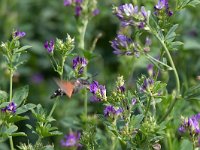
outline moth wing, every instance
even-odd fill
[[[61,80],[56,80],[56,82],[58,85],[65,93],[70,99],[73,93],[74,88],[74,84],[72,82]]]

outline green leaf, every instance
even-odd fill
[[[22,116],[14,115],[16,116],[12,116],[12,117],[8,119],[8,123],[13,123],[23,120],[25,120],[30,119],[26,116]]]
[[[164,36],[161,30],[161,28],[158,32],[158,34],[159,38],[163,41],[164,40]]]
[[[89,60],[90,60],[96,56],[90,51],[88,50],[83,50],[83,54],[86,59]]]
[[[12,136],[28,136],[23,132],[18,132],[16,133],[12,133]]]
[[[2,108],[6,107],[9,103],[10,102],[3,102],[0,106],[0,108]]]
[[[181,144],[181,146],[180,150],[192,150],[193,148],[192,144],[189,140],[185,139],[184,139]]]
[[[144,117],[144,115],[142,114],[138,114],[140,115],[132,116],[131,121],[131,125],[135,128],[139,128],[140,127],[140,123],[141,123]]]
[[[50,131],[50,136],[53,136],[62,135],[63,133],[59,131],[52,131],[51,133]]]
[[[26,123],[26,127],[30,129],[31,131],[33,128],[31,125],[27,124]]]
[[[29,103],[27,104],[22,106],[18,108],[17,107],[16,114],[21,114],[26,112],[36,107],[36,105],[31,103]]]
[[[185,91],[183,95],[184,99],[189,100],[200,100],[200,84],[197,85],[192,87],[191,87],[186,91]]]
[[[22,87],[16,90],[13,97],[13,100],[17,105],[18,106],[28,97],[29,87],[30,86],[26,86]]]
[[[5,134],[9,135],[8,136],[12,134],[14,132],[18,130],[18,127],[16,125],[13,125],[9,126],[9,127],[5,132]]]
[[[195,0],[191,1],[188,5],[193,6],[191,7],[196,7],[196,5],[200,4],[200,0]]]
[[[5,100],[9,97],[8,96],[7,92],[0,90],[0,100]]]
[[[33,46],[25,46],[21,47],[21,48],[16,50],[15,53],[20,53],[27,50],[28,49],[32,47]]]
[[[178,50],[178,47],[183,45],[185,43],[178,41],[174,41],[176,42],[171,42],[170,44],[170,48],[172,48],[174,50]]]
[[[46,145],[48,146],[45,146],[43,150],[54,150],[54,146],[50,145]]]
[[[167,42],[171,42],[175,39],[176,35],[175,31],[178,27],[178,24],[176,24],[172,26],[168,32],[165,37],[165,41]]]

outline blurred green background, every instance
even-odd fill
[[[15,73],[14,80],[14,89],[27,84],[30,86],[30,91],[28,101],[36,104],[41,103],[48,112],[51,108],[54,101],[49,98],[57,87],[53,79],[58,76],[51,67],[46,51],[43,47],[43,41],[58,38],[65,39],[68,32],[73,37],[77,37],[76,21],[73,8],[69,7],[64,7],[62,0],[0,0],[0,41],[5,41],[10,39],[12,31],[17,29],[26,32],[26,36],[21,40],[23,44],[31,45],[32,47],[24,57],[28,61]],[[147,74],[146,67],[149,62],[142,57],[138,59],[124,56],[120,57],[115,56],[109,42],[115,37],[119,27],[119,21],[112,13],[112,6],[121,4],[125,2],[132,2],[123,0],[99,0],[98,7],[101,13],[94,17],[89,23],[86,35],[86,49],[89,49],[95,37],[101,32],[103,36],[98,41],[94,52],[96,56],[89,64],[89,72],[92,74],[99,74],[94,78],[102,84],[106,84],[109,94],[109,89],[114,83],[118,74],[125,76],[126,82],[130,88],[135,87],[135,81],[142,73]],[[200,75],[200,13],[198,12],[200,5],[197,8],[189,7],[171,17],[172,23],[180,25],[178,29],[178,39],[186,44],[177,51],[172,54],[179,73],[182,85],[187,88],[198,83],[196,76]],[[76,119],[82,112],[83,101],[79,95],[74,96],[72,100],[68,100],[64,97],[57,108],[53,116],[57,119],[56,126],[66,134],[70,126],[75,123]],[[178,109],[176,110],[177,116],[182,115],[188,115],[198,111],[200,106],[196,101],[185,101],[184,104],[177,104]],[[8,70],[3,62],[3,58],[0,54],[0,90],[9,90],[9,83]],[[20,130],[30,133],[28,138],[14,138],[15,144],[19,144],[19,141],[24,142],[34,142],[36,137],[23,125],[27,123],[35,124],[34,121],[25,121],[20,123]],[[174,78],[172,73],[163,72],[160,78],[169,83],[168,88],[171,91],[174,86]],[[137,4],[143,5],[152,10],[157,1],[153,0],[140,0]],[[151,51],[152,56],[158,56],[158,51],[160,47],[155,39],[151,39],[153,40]],[[90,108],[90,112],[96,112],[101,113],[101,109],[94,110],[96,104],[89,103]],[[63,136],[52,138],[50,142],[56,141],[55,145],[59,145],[59,141]],[[72,58],[68,58],[67,62],[70,67]],[[171,6],[174,6],[172,1]]]

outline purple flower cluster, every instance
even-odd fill
[[[21,38],[25,36],[26,34],[27,33],[23,32],[16,30],[18,31],[15,31],[13,35],[16,39],[16,37]]]
[[[192,137],[190,138],[195,138],[195,142],[198,144],[196,144],[199,148],[200,146],[200,123],[199,125],[200,121],[200,113],[197,114],[192,116],[184,120],[183,122],[179,128],[180,129],[178,129],[181,134],[186,133],[190,133],[188,134]]]
[[[86,59],[83,57],[78,56],[74,58],[72,62],[73,62],[73,68],[80,76],[83,72],[84,70],[84,66],[85,68],[87,64],[88,63]]]
[[[111,45],[114,50],[113,53],[117,55],[131,55],[136,54],[134,53],[138,51],[136,49],[137,45],[132,41],[132,39],[122,34],[118,34],[116,38],[112,41],[111,40]]]
[[[100,84],[96,81],[93,81],[90,85],[90,92],[94,95],[91,97],[91,101],[93,102],[97,102],[101,101],[106,100],[107,96],[106,98],[106,90],[105,86],[101,85],[98,85]]]
[[[199,134],[200,132],[200,128],[199,124],[200,118],[200,112],[199,114],[192,116],[184,120],[184,121],[179,128],[179,132],[181,133],[185,133],[187,131],[191,134]]]
[[[139,27],[137,28],[143,28],[145,27],[148,15],[147,11],[146,11],[144,6],[143,5],[139,11],[138,5],[134,7],[130,2],[129,4],[125,4],[118,7],[114,9],[114,12],[117,17],[118,17],[121,22],[122,27],[123,26],[127,26],[132,25]]]
[[[165,11],[168,16],[172,16],[173,14],[174,13],[170,10],[169,9],[169,5],[168,0],[158,0],[158,2],[154,7],[156,11],[155,14],[158,15],[159,11],[164,10],[165,10]]]
[[[63,140],[61,140],[61,145],[64,147],[78,147],[76,148],[81,147],[81,144],[79,143],[80,137],[81,136],[80,132],[76,132],[78,133],[69,133],[67,136],[66,134]]]
[[[81,5],[83,1],[84,0],[64,0],[64,6],[65,6],[75,5],[75,16],[79,17],[81,15],[82,9]]]
[[[118,115],[122,113],[123,112],[122,108],[119,108],[117,109],[113,107],[115,106],[109,105],[105,107],[104,110],[104,116],[107,117],[113,117]]]
[[[7,107],[1,109],[2,112],[9,112],[14,114],[16,111],[17,107],[16,103],[12,102],[11,102],[7,105],[9,106],[5,106]]]
[[[140,91],[144,92],[148,90],[148,88],[152,86],[154,84],[154,80],[150,78],[146,78],[145,80],[144,78],[144,81],[140,88]]]
[[[50,53],[52,53],[54,49],[54,40],[50,40],[49,43],[47,40],[44,44],[44,48]]]
[[[75,16],[79,17],[81,15],[82,9],[81,5],[83,1],[84,0],[64,0],[64,6],[65,6],[75,5]]]
[[[81,5],[83,2],[83,0],[64,0],[64,6],[71,6],[71,5],[75,6],[75,16],[78,17],[80,16],[83,10],[82,6]],[[99,14],[100,13],[99,9],[94,9],[92,12],[93,16],[95,16]]]

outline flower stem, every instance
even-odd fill
[[[58,103],[58,97],[57,97],[50,112],[48,116],[49,119],[52,115]]]
[[[13,139],[12,141],[12,136],[9,136],[10,148],[12,150],[14,150]]]
[[[161,118],[160,122],[161,122],[167,118],[167,117],[171,112],[179,96],[180,92],[180,83],[178,74],[175,66],[170,53],[164,41],[160,38],[158,34],[154,34],[160,42],[164,49],[168,57],[170,64],[173,69],[176,81],[176,95],[173,101],[169,107],[169,108],[163,117],[164,118]]]
[[[88,20],[86,18],[82,23],[82,24],[79,31],[79,39],[80,37],[79,41],[78,48],[84,50],[85,46],[85,42],[84,42],[86,30],[88,24]]]
[[[151,102],[151,97],[148,99],[147,106],[144,116],[144,119],[142,120],[145,120],[147,116],[150,106]]]
[[[88,23],[88,21],[87,17],[82,17],[86,19],[82,19],[81,22],[80,26],[78,27],[79,35],[79,41],[78,48],[81,50],[85,50],[85,35]],[[85,89],[84,94],[84,114],[87,119],[87,99],[88,101],[87,89]],[[87,76],[87,67],[86,65],[84,72],[84,76]]]
[[[11,67],[10,70],[10,93],[9,100],[11,103],[12,99],[12,84],[13,80],[12,82],[13,76],[13,71]]]
[[[13,77],[13,73],[12,62],[9,64],[11,64],[10,67],[10,85],[9,98],[10,103],[12,100],[12,91],[13,79],[12,81]],[[14,148],[12,136],[9,136],[9,141],[11,150],[14,150]]]

